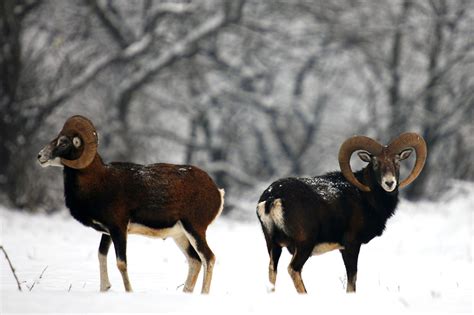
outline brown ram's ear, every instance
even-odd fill
[[[367,192],[371,191],[369,187],[359,182],[353,173],[350,164],[350,159],[352,155],[355,151],[362,150],[369,152],[372,155],[379,155],[382,151],[384,147],[376,141],[368,137],[362,136],[353,136],[345,141],[341,146],[339,152],[338,158],[341,171],[345,178],[352,184],[361,190]]]
[[[76,115],[69,118],[64,125],[62,130],[60,134],[72,132],[77,133],[81,139],[83,147],[82,153],[79,158],[74,160],[70,160],[63,158],[61,160],[62,163],[67,166],[76,169],[81,169],[85,168],[91,164],[95,157],[97,150],[98,143],[98,139],[96,130],[94,126],[90,120],[80,115]]]
[[[402,188],[408,185],[416,179],[421,172],[424,166],[427,156],[427,148],[426,143],[422,137],[416,133],[407,132],[402,134],[391,142],[388,146],[388,150],[389,154],[396,155],[398,154],[403,155],[409,149],[414,149],[416,153],[416,161],[414,166],[408,177],[401,181],[398,188]],[[405,157],[407,158],[409,154]]]

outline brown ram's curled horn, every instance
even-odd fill
[[[398,137],[390,142],[388,146],[388,150],[389,154],[395,155],[400,153],[404,150],[408,148],[414,148],[416,155],[416,161],[414,166],[411,172],[408,177],[401,181],[399,185],[399,189],[405,187],[415,180],[421,172],[424,166],[427,156],[427,148],[426,144],[424,140],[421,136],[416,133],[407,132],[402,134]]]
[[[347,180],[352,184],[361,190],[367,192],[371,191],[369,187],[359,182],[355,176],[351,168],[350,163],[350,159],[353,153],[358,150],[364,150],[368,152],[373,155],[379,155],[382,151],[384,147],[376,141],[368,137],[364,136],[354,136],[344,141],[340,148],[338,159],[340,168],[342,173]]]
[[[82,141],[83,145],[83,151],[81,155],[78,159],[74,160],[70,160],[62,158],[61,161],[66,166],[76,169],[81,169],[85,168],[91,164],[96,154],[97,150],[98,143],[98,139],[95,127],[90,120],[80,115],[76,115],[69,118],[65,123],[61,132],[61,134],[67,131],[73,131],[77,133],[80,137]]]

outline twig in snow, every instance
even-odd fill
[[[43,270],[38,279],[42,279],[44,273],[48,267],[47,265]]]
[[[69,287],[68,292],[70,292],[72,288],[72,282]]]
[[[35,280],[31,286],[32,287],[28,287],[30,292],[31,292],[34,287],[36,283],[39,283],[39,280],[42,279],[44,273],[48,267],[49,266],[46,266],[41,273],[39,277]]]
[[[339,277],[339,280],[344,290],[345,288],[346,290],[346,276],[342,277]]]
[[[28,288],[30,292],[31,292],[34,287],[36,283],[36,279],[31,286],[30,288],[27,284],[27,286]]]
[[[177,290],[184,286],[184,282],[183,284],[180,284],[180,285],[176,287],[176,291]]]
[[[6,251],[3,246],[0,245],[0,248],[3,252],[7,261],[8,261],[10,268],[12,272],[17,283],[18,289],[19,291],[23,291],[22,290],[19,280],[17,276],[14,268],[12,264]]]

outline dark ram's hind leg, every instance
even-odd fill
[[[344,263],[346,269],[347,277],[347,286],[346,293],[356,292],[357,269],[358,257],[360,249],[361,244],[352,244],[350,245],[346,245],[344,250],[340,250]]]
[[[111,238],[109,235],[103,234],[102,235],[99,247],[98,253],[100,272],[100,292],[104,292],[110,289],[111,285],[109,280],[107,266],[107,255],[110,248],[111,242]]]
[[[263,227],[268,252],[270,260],[268,269],[270,286],[269,291],[274,292],[275,290],[275,286],[277,274],[277,270],[278,264],[282,251],[282,247],[274,242],[273,241],[268,234],[269,234],[266,230],[265,232],[265,227]]]
[[[279,246],[274,244],[271,249],[269,253],[270,257],[269,268],[269,277],[270,285],[271,285],[270,289],[272,292],[275,291],[275,287],[277,274],[277,270],[278,264],[282,251],[282,247]]]
[[[302,279],[301,273],[303,266],[307,260],[311,255],[313,247],[309,246],[303,245],[305,246],[296,246],[294,252],[292,259],[288,267],[288,271],[292,279],[296,289],[298,293],[307,293],[305,286]]]

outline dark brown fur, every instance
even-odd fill
[[[223,205],[223,195],[206,172],[194,166],[186,165],[161,164],[143,165],[119,162],[105,164],[97,153],[89,165],[80,169],[72,168],[61,162],[64,167],[65,202],[73,217],[83,224],[103,233],[99,248],[99,257],[101,273],[101,290],[104,291],[110,288],[106,267],[104,260],[113,241],[116,254],[117,264],[122,276],[126,291],[132,291],[128,277],[126,261],[126,252],[127,236],[129,232],[164,238],[172,237],[185,255],[190,265],[184,291],[189,292],[193,291],[200,268],[204,265],[203,294],[209,291],[215,257],[206,240],[206,231],[208,226],[218,215]],[[72,130],[65,130],[39,153],[38,159],[43,166],[59,159],[75,160],[81,156],[83,148],[74,146],[74,139],[79,136]]]

